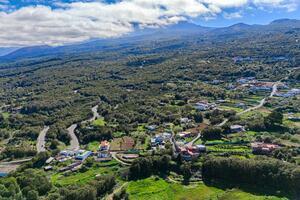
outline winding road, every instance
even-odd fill
[[[273,97],[277,92],[278,90],[278,86],[281,82],[279,81],[275,83],[274,84],[272,88],[272,91],[269,96],[262,99],[259,103],[259,104],[253,107],[251,107],[241,112],[237,113],[238,116],[242,115],[248,112],[261,108],[265,103],[267,98]],[[226,124],[226,123],[230,120],[226,118],[223,122],[217,125],[216,126],[220,127]]]
[[[47,133],[50,127],[49,126],[45,126],[41,132],[40,133],[37,139],[37,143],[36,145],[37,151],[38,153],[46,151],[45,144],[46,144],[45,139]]]
[[[67,149],[71,150],[76,151],[80,149],[80,145],[77,137],[75,133],[75,129],[76,129],[78,125],[76,124],[72,124],[67,130],[69,135],[71,139],[70,144]],[[82,124],[94,121],[95,120],[100,117],[97,110],[98,110],[98,104],[91,109],[93,113],[93,116],[89,119],[81,122]]]
[[[67,130],[70,137],[71,138],[70,143],[70,144],[67,149],[74,151],[76,151],[80,149],[80,147],[78,139],[75,133],[75,129],[76,129],[78,125],[76,124],[74,124],[70,126]]]
[[[78,125],[77,124],[73,124],[68,128],[67,129],[68,133],[71,139],[70,144],[67,149],[75,151],[80,149],[80,145],[77,137],[75,133],[75,129],[76,129]],[[46,143],[46,135],[50,127],[46,125],[40,133],[37,139],[37,143],[36,145],[37,151],[38,153],[46,151],[45,145]],[[95,120],[100,117],[100,116],[97,111],[98,107],[98,104],[91,109],[93,113],[93,115],[90,119],[80,122],[82,123],[86,123],[91,122]]]

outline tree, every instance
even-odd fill
[[[203,121],[203,115],[199,112],[195,112],[193,115],[194,119],[196,123],[202,123]]]
[[[265,126],[269,128],[273,128],[277,126],[275,125],[282,124],[283,120],[283,114],[280,112],[273,110],[275,111],[273,111],[266,117],[264,119]]]
[[[186,184],[188,183],[190,178],[191,178],[192,174],[191,168],[191,164],[186,162],[182,164],[180,168],[180,170],[183,176],[184,180],[183,182]]]
[[[217,127],[209,127],[205,129],[204,129],[202,133],[202,139],[207,140],[212,140],[219,139],[221,138],[221,134],[222,132],[221,128]]]

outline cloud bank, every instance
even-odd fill
[[[255,7],[261,9],[283,9],[290,11],[297,9],[298,4],[298,0],[228,0],[133,0],[124,0],[113,3],[107,3],[103,1],[85,1],[69,3],[56,2],[55,7],[47,5],[28,6],[9,11],[4,9],[10,6],[8,0],[0,0],[0,11],[2,6],[0,13],[0,46],[20,46],[43,45],[62,45],[68,43],[79,42],[94,38],[99,38],[118,37],[134,31],[134,25],[138,24],[142,28],[164,26],[199,17],[210,18],[218,15],[222,13],[227,18],[241,17],[241,12],[227,13],[226,9],[243,9],[249,6]]]

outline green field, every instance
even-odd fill
[[[9,118],[10,114],[7,112],[3,112],[2,115],[5,120]]]
[[[99,141],[92,141],[94,142],[90,142],[87,146],[87,150],[95,152],[96,151],[99,149],[99,144],[100,146]]]
[[[97,126],[105,126],[106,125],[106,121],[105,123],[104,118],[100,118],[92,122],[92,125]]]
[[[273,200],[280,200],[281,198],[274,197],[268,196],[261,196],[255,195],[235,189],[226,191],[213,187],[209,187],[202,183],[200,184],[189,186],[184,186],[180,184],[174,183],[169,183],[161,179],[156,180],[155,178],[150,178],[146,179],[132,182],[129,183],[127,190],[129,194],[129,199],[134,200],[218,200],[266,200],[264,199]]]
[[[92,168],[87,171],[82,173],[78,172],[74,172],[67,176],[64,175],[64,173],[56,173],[51,176],[51,181],[54,185],[59,186],[63,186],[73,184],[85,184],[90,181],[92,180],[98,175],[112,174],[114,172],[118,170],[118,166],[119,164],[115,161],[109,161],[111,162],[103,163],[99,163],[95,164]]]

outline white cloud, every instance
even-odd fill
[[[299,5],[299,0],[253,0],[253,4],[261,9],[269,9],[280,8],[285,9],[289,12],[296,11]]]
[[[55,4],[60,7],[54,9],[46,6],[34,6],[25,7],[7,13],[3,11],[0,14],[0,46],[17,46],[40,45],[48,44],[49,45],[60,45],[68,43],[84,41],[93,38],[98,38],[117,37],[134,31],[133,24],[138,24],[142,27],[158,27],[176,23],[198,17],[211,18],[223,12],[225,18],[239,17],[239,13],[227,13],[226,10],[231,8],[238,9],[242,9],[251,5],[266,7],[278,7],[290,10],[290,4],[291,0],[286,5],[284,0],[230,0],[232,1],[219,0],[126,0],[111,4],[103,2],[105,1],[64,3]],[[1,3],[6,0],[0,0]]]
[[[231,13],[224,12],[223,16],[224,16],[225,19],[235,19],[242,18],[242,14],[239,10],[239,12],[235,12]]]

